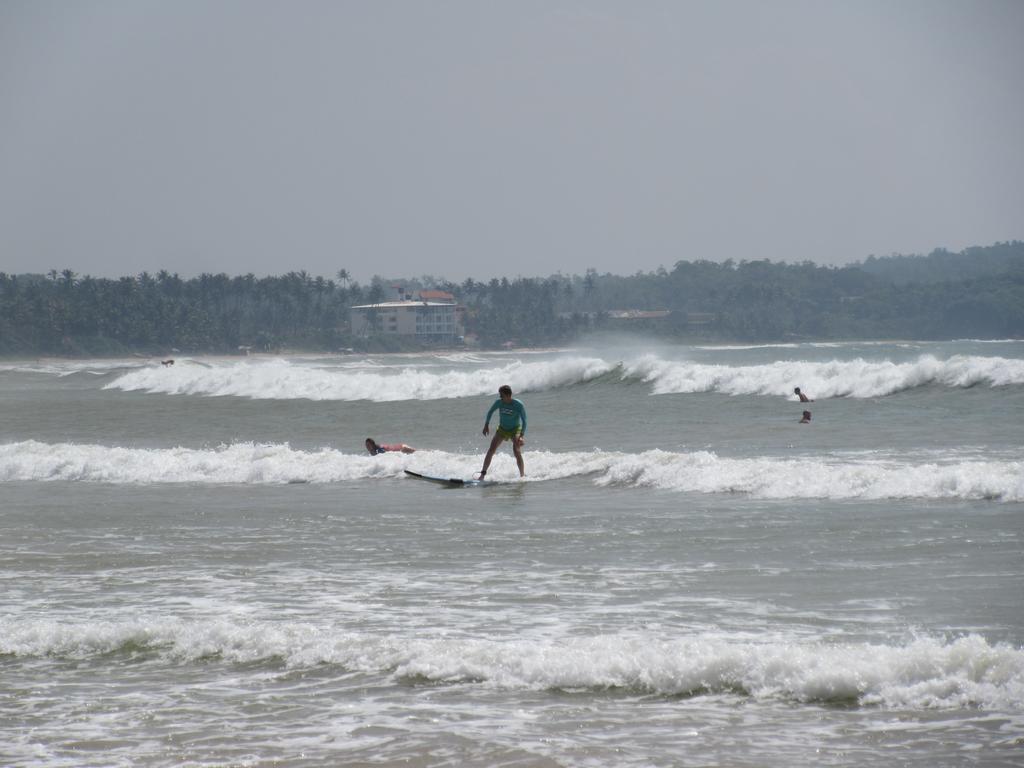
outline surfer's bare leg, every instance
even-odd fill
[[[481,477],[486,475],[495,452],[502,441],[501,434],[496,432],[491,442],[483,463],[483,467],[480,473]]]
[[[524,459],[521,450],[521,446],[523,441],[523,437],[516,437],[512,442],[513,452],[519,469],[520,477],[524,477],[525,475]]]

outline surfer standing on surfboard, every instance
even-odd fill
[[[494,454],[502,441],[512,439],[512,447],[521,477],[525,476],[524,461],[521,450],[525,437],[527,422],[526,409],[521,401],[512,397],[512,388],[508,385],[502,385],[498,391],[500,397],[492,405],[486,415],[482,434],[486,436],[490,432],[489,423],[490,419],[495,410],[499,410],[499,422],[483,463],[479,478],[484,479]]]

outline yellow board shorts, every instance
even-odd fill
[[[496,429],[496,436],[501,437],[502,441],[519,437],[521,433],[521,427],[518,427],[513,430],[506,430],[499,426]]]

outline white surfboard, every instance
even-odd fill
[[[448,487],[459,487],[486,486],[495,484],[494,481],[456,478],[452,477],[441,477],[422,474],[408,470],[404,470],[406,475],[416,479],[423,480]]]

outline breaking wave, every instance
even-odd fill
[[[531,451],[528,482],[573,479],[601,486],[646,487],[678,492],[715,494],[736,493],[764,499],[983,499],[1007,502],[1024,502],[1024,461],[953,457],[916,461],[866,454],[834,456],[727,458],[708,451],[672,452],[655,449],[636,454],[598,451],[557,453],[543,450]],[[404,480],[404,468],[434,475],[468,477],[479,468],[480,456],[423,450],[411,455],[394,453],[376,457],[346,453],[330,448],[308,451],[294,449],[286,444],[239,443],[208,449],[179,448],[145,449],[27,441],[0,445],[0,481],[54,481],[123,484],[187,483],[196,484],[247,484],[336,483],[368,479]],[[518,475],[510,455],[498,454],[489,477],[494,480],[515,481]]]
[[[1024,651],[1005,644],[991,644],[976,634],[949,641],[922,637],[902,644],[831,644],[803,641],[742,642],[729,638],[703,635],[679,637],[664,633],[609,634],[590,637],[502,639],[351,632],[340,626],[282,621],[171,618],[155,616],[120,620],[65,622],[49,619],[0,618],[0,656],[104,660],[112,655],[146,656],[174,664],[220,660],[230,663],[274,662],[298,669],[330,664],[349,671],[450,684],[472,684],[503,689],[562,690],[621,690],[643,694],[680,695],[728,694],[803,702],[835,702],[899,708],[957,709],[967,707],[1018,709],[1024,706]]]
[[[516,392],[536,392],[597,381],[622,383],[641,382],[648,384],[653,394],[721,393],[731,395],[776,396],[792,399],[794,382],[816,399],[841,397],[874,398],[926,386],[960,387],[1024,385],[1024,359],[956,355],[943,359],[927,354],[906,362],[861,359],[820,361],[785,360],[755,365],[729,365],[667,359],[657,355],[642,355],[628,360],[608,360],[598,357],[567,356],[549,360],[491,365],[481,359],[461,357],[425,365],[399,367],[368,364],[331,367],[302,364],[282,359],[253,362],[221,361],[210,363],[188,361],[173,367],[145,366],[121,374],[103,388],[173,395],[233,396],[257,399],[362,400],[386,402],[471,397],[492,394],[500,383],[510,383]]]
[[[406,400],[429,400],[492,395],[500,384],[508,383],[518,392],[546,390],[586,382],[608,373],[616,366],[596,358],[571,357],[552,362],[512,363],[495,367],[440,372],[434,367],[411,366],[397,370],[378,367],[370,370],[333,369],[298,365],[283,359],[251,363],[223,363],[210,366],[180,365],[170,368],[147,367],[127,373],[103,388],[177,395],[236,396],[257,399],[366,400],[383,402]]]
[[[639,379],[652,385],[653,394],[716,392],[732,395],[763,395],[792,397],[794,382],[816,399],[835,397],[873,398],[930,385],[961,388],[979,385],[1000,386],[1024,384],[1024,360],[997,357],[955,356],[945,359],[923,355],[910,362],[872,361],[860,359],[819,362],[790,360],[758,365],[737,366],[676,362],[648,355],[624,366],[624,376]]]

